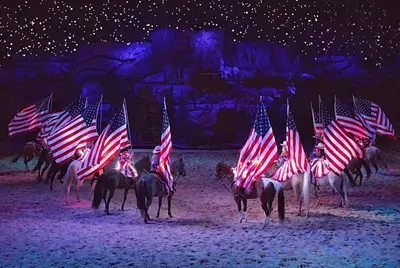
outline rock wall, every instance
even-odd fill
[[[304,102],[305,108],[298,110],[298,117],[307,120],[307,124],[299,123],[306,129],[307,136],[311,126],[308,102],[316,99],[316,94],[349,94],[350,90],[356,93],[367,87],[372,90],[383,86],[384,81],[394,81],[390,85],[393,90],[398,88],[399,60],[394,60],[392,65],[378,69],[369,62],[354,56],[329,56],[312,59],[302,56],[289,48],[266,42],[233,42],[228,34],[220,30],[214,30],[194,32],[188,31],[183,32],[172,29],[158,29],[152,33],[149,42],[123,44],[119,43],[101,43],[79,47],[76,54],[66,57],[16,57],[0,71],[0,85],[3,95],[12,100],[13,105],[2,108],[2,123],[4,131],[13,114],[26,105],[54,91],[53,107],[59,109],[79,95],[89,98],[89,102],[94,102],[103,95],[102,117],[104,126],[106,124],[123,98],[127,98],[133,141],[139,145],[153,145],[159,142],[161,121],[161,106],[163,97],[167,97],[174,142],[178,145],[191,147],[198,146],[224,147],[233,145],[237,146],[242,144],[246,138],[252,123],[260,95],[265,96],[265,102],[278,139],[282,140],[284,136],[286,98],[295,98],[297,102]],[[396,104],[387,108],[389,114],[398,115]]]

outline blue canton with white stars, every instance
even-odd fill
[[[122,126],[126,124],[125,116],[125,112],[124,107],[123,105],[114,116],[111,121],[110,125],[110,129],[108,133],[109,135]]]
[[[47,97],[43,100],[41,100],[35,103],[36,107],[36,113],[38,113],[48,110],[49,103],[50,99],[50,96]]]
[[[320,110],[321,122],[324,126],[325,129],[334,119],[328,111],[324,105],[323,102],[320,102]]]
[[[64,111],[68,112],[68,113],[71,117],[71,119],[73,119],[79,115],[84,109],[85,107],[85,103],[84,101],[78,102],[79,101],[75,101],[71,103],[64,108]]]
[[[342,101],[340,99],[336,98],[336,114],[340,116],[347,117],[355,119],[355,116],[354,109],[352,108],[348,105]]]
[[[355,100],[357,112],[363,115],[367,116],[371,116],[371,102],[367,100],[358,98],[355,98]]]
[[[163,133],[167,130],[169,126],[169,122],[167,110],[166,105],[164,105],[163,111],[163,115],[162,130]]]
[[[289,110],[287,121],[287,125],[288,129],[295,131],[297,131],[297,129],[294,119],[292,112]]]
[[[85,122],[87,126],[89,126],[93,123],[91,122],[97,118],[98,107],[99,109],[100,102],[95,103],[97,104],[90,104],[86,109],[82,111],[81,115]]]
[[[255,122],[253,128],[254,128],[256,133],[263,137],[266,135],[270,128],[271,127],[270,124],[269,119],[264,105],[261,101],[261,103]]]

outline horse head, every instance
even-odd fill
[[[231,175],[233,175],[232,167],[231,167],[228,165],[222,163],[218,163],[216,169],[216,175],[215,180],[222,180],[227,177]]]

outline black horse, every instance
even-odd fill
[[[102,197],[104,199],[106,212],[109,216],[109,205],[112,198],[116,189],[124,189],[124,197],[122,205],[120,210],[124,210],[124,205],[126,201],[128,193],[130,189],[134,190],[135,188],[136,182],[134,178],[126,177],[120,172],[117,170],[113,170],[103,174],[97,178],[97,183],[95,187],[94,193],[94,197],[92,203],[92,208],[97,209],[99,208]],[[106,200],[108,190],[109,192],[108,200]]]

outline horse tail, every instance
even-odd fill
[[[138,208],[142,213],[145,209],[145,198],[146,182],[142,179],[140,179],[137,183],[136,188],[136,192],[137,206]]]
[[[284,198],[284,194],[283,187],[279,187],[278,192],[278,213],[280,222],[284,222],[283,221],[285,218],[285,209]]]
[[[17,156],[11,160],[12,163],[16,163],[18,160],[20,156],[19,154],[18,156]]]
[[[341,174],[342,180],[343,181],[342,186],[344,198],[345,204],[346,207],[348,204],[348,196],[349,182],[347,176],[344,176],[344,174]]]
[[[304,202],[307,209],[307,213],[306,213],[308,216],[310,205],[310,190],[311,172],[309,168],[304,174],[302,192]]]
[[[97,180],[96,186],[95,186],[93,199],[92,204],[92,208],[94,209],[98,209],[100,205],[102,198],[103,191],[102,182],[103,176],[105,176],[106,175],[101,175]]]

